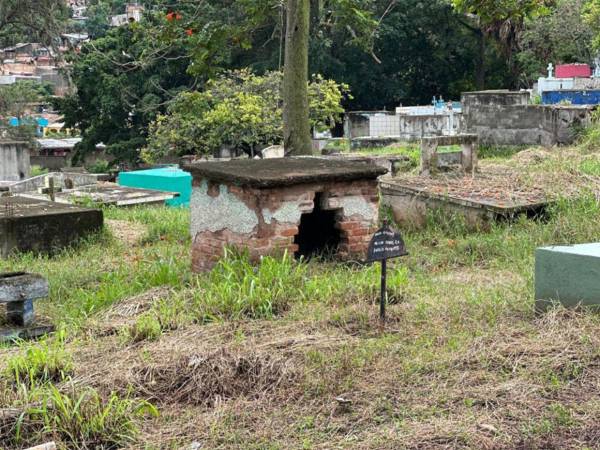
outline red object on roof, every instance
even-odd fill
[[[563,65],[556,65],[556,78],[573,78],[577,77],[586,78],[590,78],[592,74],[591,67],[587,64],[567,64]]]

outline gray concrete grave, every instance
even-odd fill
[[[103,214],[101,210],[85,208],[17,196],[12,197],[0,197],[0,258],[7,257],[16,252],[51,253],[64,248],[93,233],[102,229],[103,223]]]
[[[0,274],[0,303],[5,303],[7,306],[7,317],[9,324],[27,327],[33,324],[34,318],[34,312],[33,301],[48,296],[49,292],[48,282],[41,275],[19,272],[17,273],[8,273]]]

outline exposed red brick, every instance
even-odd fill
[[[199,272],[211,270],[224,253],[224,247],[229,246],[247,249],[252,261],[257,262],[263,255],[279,255],[286,251],[291,254],[298,252],[298,246],[294,241],[299,232],[299,224],[279,223],[275,220],[267,224],[262,215],[263,209],[268,209],[273,213],[278,210],[287,202],[293,202],[303,214],[312,211],[314,207],[313,201],[317,192],[323,193],[323,206],[339,212],[337,228],[340,232],[341,241],[336,255],[341,259],[352,258],[364,258],[370,238],[377,228],[377,214],[378,190],[376,181],[366,181],[323,183],[295,186],[285,189],[251,189],[228,184],[228,190],[258,214],[259,224],[251,234],[242,235],[226,229],[212,233],[207,231],[200,233],[194,238],[192,253],[193,270]],[[346,196],[361,196],[374,205],[374,215],[371,221],[358,217],[344,217],[342,211],[339,207]],[[219,195],[220,187],[209,185],[209,196]],[[194,186],[199,186],[203,180],[194,180]]]
[[[299,232],[299,228],[297,227],[293,227],[295,228],[290,228],[281,230],[279,233],[280,236],[287,237],[292,237],[296,236]]]

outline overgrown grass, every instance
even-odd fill
[[[559,198],[539,220],[523,218],[491,225],[490,230],[474,232],[460,218],[431,213],[424,229],[402,229],[410,255],[390,263],[388,278],[390,305],[385,329],[377,321],[380,264],[365,266],[321,261],[299,262],[288,256],[265,259],[253,266],[244,255],[230,252],[210,274],[190,274],[188,211],[162,208],[107,209],[107,218],[140,223],[148,226],[148,236],[134,246],[105,234],[52,258],[27,255],[0,262],[4,270],[34,270],[50,277],[51,299],[40,302],[41,310],[68,331],[61,343],[51,340],[1,350],[0,367],[6,376],[0,384],[0,408],[19,408],[25,412],[20,430],[0,428],[0,447],[17,448],[51,438],[67,448],[186,448],[195,440],[210,448],[495,448],[562,448],[573,439],[593,449],[594,420],[600,413],[597,403],[597,315],[554,311],[540,318],[533,313],[534,252],[538,246],[598,241],[600,237],[600,201],[592,190],[581,189],[578,198]],[[207,397],[201,407],[161,397],[165,416],[151,421],[157,412],[144,401],[155,393],[156,373],[173,390],[173,397],[200,390],[192,381],[209,379],[216,361],[228,360],[233,368],[228,373],[236,384],[261,376],[260,367],[267,363],[266,354],[292,374],[267,392],[243,390],[227,399]],[[157,296],[132,316],[115,336],[79,327],[130,297],[166,284],[169,296]],[[587,155],[583,163],[566,158],[540,162],[534,169],[567,175],[579,171],[596,177],[595,155]],[[493,150],[486,156],[501,159],[509,155]],[[144,435],[136,434],[140,421],[146,421]],[[352,401],[347,407],[337,402],[340,396]],[[71,388],[70,378],[82,384]],[[189,376],[177,380],[183,369]]]
[[[480,159],[488,159],[505,160],[510,158],[521,151],[527,148],[526,146],[499,146],[484,145],[480,146],[478,155]]]
[[[105,210],[105,218],[137,222],[150,226],[143,245],[133,247],[114,238],[106,232],[85,241],[76,247],[65,250],[51,257],[31,254],[15,256],[7,260],[0,260],[0,272],[24,271],[39,273],[48,278],[50,285],[50,299],[36,301],[36,308],[43,314],[48,314],[59,323],[75,324],[108,307],[117,301],[143,292],[153,287],[167,285],[178,286],[190,279],[189,246],[189,214],[188,210],[159,207],[123,209],[109,208]]]

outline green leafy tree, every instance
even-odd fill
[[[66,127],[79,129],[83,140],[77,147],[77,158],[95,150],[97,144],[104,143],[107,147],[107,151],[120,160],[136,161],[141,148],[145,146],[148,127],[157,114],[165,110],[167,104],[180,91],[193,85],[194,79],[187,74],[189,60],[178,42],[167,46],[157,42],[152,29],[141,23],[113,29],[104,37],[85,44],[79,53],[71,56],[70,74],[76,88],[72,94],[62,99],[56,99],[55,104],[64,116]],[[160,54],[160,57],[148,56]]]
[[[105,36],[110,27],[111,9],[109,5],[103,2],[97,2],[99,3],[88,5],[86,12],[87,17],[85,25],[87,32],[92,39],[96,39]]]
[[[40,42],[49,46],[53,44],[54,40],[64,30],[69,12],[65,0],[0,0],[0,45],[4,46],[16,44],[18,42]]]
[[[587,0],[587,1],[583,8],[582,15],[583,19],[587,25],[591,28],[593,34],[592,43],[593,49],[600,52],[600,0]]]
[[[155,161],[172,154],[210,154],[224,146],[244,151],[251,155],[255,154],[261,146],[281,143],[283,138],[283,120],[281,86],[283,75],[279,72],[270,72],[260,77],[246,70],[226,73],[209,82],[203,92],[182,92],[170,106],[168,114],[159,116],[152,124],[148,147],[144,151],[144,160]],[[343,110],[341,103],[343,96],[347,94],[347,86],[339,85],[331,80],[316,75],[308,87],[309,97],[309,127],[321,129],[331,127],[338,121]]]
[[[28,140],[33,139],[36,126],[35,120],[30,118],[31,113],[36,103],[43,101],[49,93],[47,86],[31,81],[22,81],[9,85],[0,86],[0,124],[4,130],[4,134],[12,138]],[[18,126],[9,126],[9,119],[16,118],[18,122]]]
[[[485,69],[484,65],[485,55],[485,40],[491,38],[499,47],[506,60],[515,85],[518,77],[518,68],[514,56],[519,49],[518,44],[518,37],[527,19],[534,19],[548,13],[548,7],[554,4],[554,0],[451,0],[456,10],[465,15],[464,25],[478,35],[480,39],[480,46],[478,70],[478,85],[482,89],[485,83]]]
[[[259,18],[245,20],[245,15],[249,8],[259,11],[253,0],[241,0],[232,4],[226,0],[171,3],[168,7],[148,9],[141,22],[109,30],[105,36],[85,44],[79,54],[70,55],[70,74],[76,88],[73,94],[54,103],[64,115],[66,126],[80,130],[83,140],[77,147],[77,158],[94,150],[98,143],[104,143],[109,151],[119,160],[136,161],[141,148],[145,147],[149,124],[164,111],[178,93],[203,84],[229,63],[232,50],[249,48],[248,34]]]
[[[434,95],[446,98],[460,98],[461,92],[476,89],[477,62],[479,49],[477,36],[461,24],[465,19],[445,0],[397,0],[392,8],[387,0],[378,0],[372,7],[371,16],[380,18],[370,49],[352,44],[352,34],[343,26],[319,27],[319,36],[312,36],[310,52],[310,70],[351,86],[353,99],[344,103],[348,109],[361,110],[373,110],[396,107],[400,104],[429,104]],[[495,48],[488,48],[485,54],[485,62],[489,70],[487,83],[491,86],[505,86],[507,67]],[[381,62],[376,62],[371,53]]]
[[[550,13],[535,20],[527,20],[523,31],[519,37],[519,44],[520,50],[516,57],[521,71],[522,85],[531,86],[538,77],[546,74],[547,63],[564,63],[589,62],[593,59],[591,46],[594,35],[592,26],[581,18],[588,0],[560,0]]]

